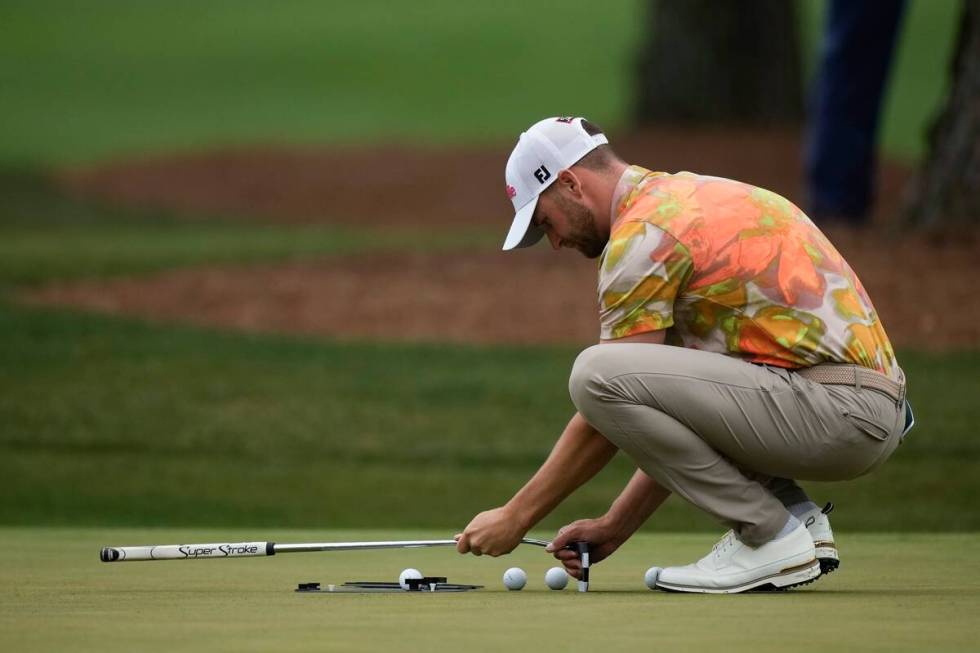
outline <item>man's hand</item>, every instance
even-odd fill
[[[563,548],[568,544],[579,541],[584,541],[590,544],[589,554],[590,565],[597,563],[611,555],[626,540],[620,534],[619,530],[605,520],[601,518],[579,520],[561,528],[546,550],[553,553],[555,558],[559,560],[565,568],[567,573],[577,579],[581,578],[581,562],[576,551]]]
[[[474,517],[462,533],[456,535],[457,543],[457,551],[462,554],[469,553],[479,556],[485,554],[495,557],[509,553],[518,546],[527,531],[512,512],[504,506],[483,512]]]

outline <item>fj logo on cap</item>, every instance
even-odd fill
[[[516,196],[517,192],[514,186],[510,185],[506,185],[506,190],[508,198],[512,199]]]
[[[538,183],[544,184],[551,176],[551,172],[545,167],[547,166],[542,165],[538,169],[534,171],[533,176],[540,182]]]

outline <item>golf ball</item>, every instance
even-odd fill
[[[548,587],[553,590],[562,590],[567,586],[568,580],[568,575],[562,567],[552,567],[545,573],[545,582]]]
[[[503,581],[508,590],[521,590],[525,585],[527,581],[527,576],[524,570],[518,567],[514,567],[506,570],[503,576]]]
[[[402,589],[408,590],[409,586],[407,582],[408,578],[417,579],[423,578],[422,574],[418,569],[412,568],[405,568],[399,575],[398,581]]]
[[[647,587],[652,590],[657,589],[657,581],[662,568],[654,566],[647,570],[644,576],[644,581]]]

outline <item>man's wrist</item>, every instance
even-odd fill
[[[633,529],[631,529],[624,519],[620,518],[611,511],[598,518],[597,520],[601,526],[609,535],[610,539],[620,544],[626,541],[632,535]]]
[[[532,512],[527,507],[523,506],[518,502],[512,500],[502,507],[507,511],[510,520],[519,526],[524,535],[534,526],[535,521]]]

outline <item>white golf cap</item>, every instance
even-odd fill
[[[508,195],[512,202],[516,213],[502,250],[528,247],[539,241],[545,232],[530,223],[540,193],[554,182],[561,171],[570,167],[598,146],[609,142],[603,134],[589,135],[583,126],[581,117],[552,117],[537,122],[521,135],[507,162],[505,177]]]

